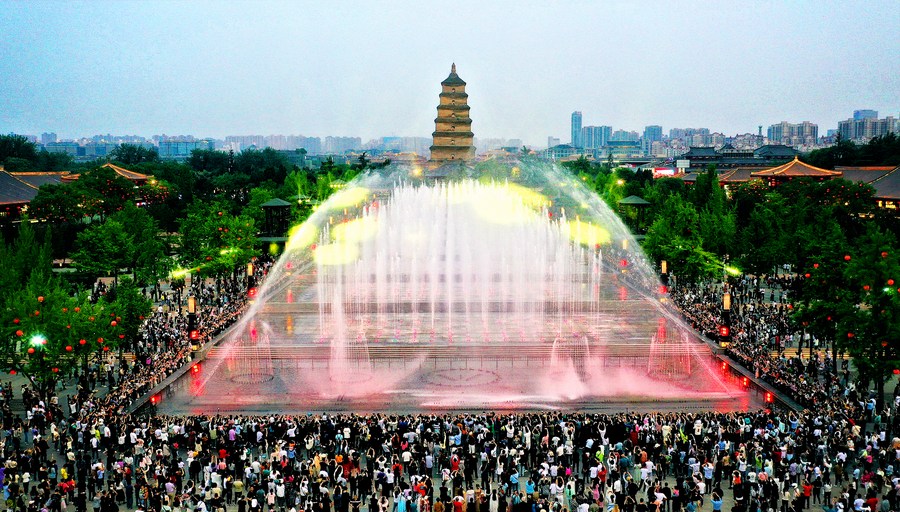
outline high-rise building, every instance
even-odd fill
[[[53,132],[47,133],[46,132],[41,134],[40,140],[42,145],[46,146],[48,144],[57,142],[58,138],[56,133]]]
[[[547,145],[548,148],[551,148],[560,144],[560,140],[558,137],[548,136],[548,140]]]
[[[887,134],[900,132],[900,122],[891,115],[883,119],[873,118],[849,119],[839,122],[838,131],[843,139],[858,141],[866,141],[872,138],[882,136]]]
[[[343,137],[327,136],[325,140],[323,149],[326,154],[342,154],[348,152],[359,151],[362,147],[362,141],[360,137]]]
[[[571,116],[571,145],[578,148],[584,147],[582,136],[582,111],[574,111]]]
[[[465,90],[466,83],[457,75],[455,63],[451,67],[451,71],[447,78],[441,82],[442,90],[439,96],[433,141],[431,148],[431,161],[436,163],[463,162],[470,160],[475,156],[475,149],[473,144],[474,134],[471,129],[470,108],[467,103],[468,96]]]
[[[631,141],[636,142],[640,140],[640,135],[636,131],[616,130],[611,134],[610,141]]]
[[[210,150],[214,149],[214,145],[213,141],[208,139],[200,140],[187,140],[188,137],[174,137],[168,140],[160,140],[158,148],[159,158],[165,160],[185,160],[191,156],[192,151],[197,150]]]
[[[653,143],[662,139],[662,127],[658,125],[650,125],[645,127],[642,139],[642,147],[645,154],[651,154],[652,146]]]
[[[589,150],[596,150],[607,145],[611,137],[612,127],[608,126],[586,126],[582,128],[582,138],[583,148]]]
[[[878,111],[867,109],[862,109],[860,110],[855,110],[853,113],[853,120],[872,119],[878,119]]]
[[[792,146],[815,144],[818,136],[818,128],[816,124],[806,121],[796,124],[783,121],[781,123],[770,125],[767,131],[767,137],[770,142]]]

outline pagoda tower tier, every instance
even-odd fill
[[[431,148],[431,161],[440,164],[452,162],[465,162],[474,158],[475,150],[473,143],[474,135],[471,129],[472,120],[469,115],[470,108],[467,103],[468,95],[465,91],[466,83],[456,74],[455,62],[451,68],[449,76],[441,82],[442,90],[439,96],[439,103],[435,120],[435,130],[433,134],[433,144]]]

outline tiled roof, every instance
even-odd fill
[[[689,151],[681,155],[682,158],[701,157],[713,157],[718,156],[717,151],[712,147],[690,147]]]
[[[443,85],[461,85],[463,86],[467,84],[457,75],[456,71],[455,62],[451,68],[451,72],[445,80],[440,83]]]
[[[842,178],[855,183],[871,183],[883,177],[890,172],[897,168],[895,167],[889,167],[884,170],[878,169],[846,168],[840,168],[836,167],[835,171],[839,170],[843,174]]]
[[[121,176],[131,181],[145,181],[150,180],[151,176],[132,171],[115,165],[110,163],[106,163],[100,167],[102,167],[111,169]]]
[[[57,184],[61,183],[64,177],[70,174],[68,171],[63,172],[10,172],[11,175],[28,184],[39,188],[41,186],[48,184]]]
[[[796,156],[791,162],[775,167],[751,173],[753,177],[821,177],[835,178],[841,176],[842,172],[828,170],[815,167],[800,161]]]
[[[760,147],[753,151],[755,156],[774,157],[783,157],[788,158],[796,156],[798,152],[793,148],[788,146],[777,144],[768,144]]]
[[[896,167],[870,183],[875,189],[875,198],[879,199],[900,200],[900,167]]]
[[[4,171],[0,171],[0,204],[6,204],[29,203],[37,194],[38,188],[19,179],[8,172]]]
[[[753,173],[759,170],[755,168],[745,168],[740,167],[724,171],[719,176],[719,182],[732,183],[741,183],[749,181],[753,178]]]

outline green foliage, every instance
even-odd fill
[[[275,194],[269,189],[261,187],[257,187],[250,190],[250,199],[246,208],[244,209],[244,213],[254,220],[255,225],[262,226],[265,221],[265,211],[259,206],[275,198]]]
[[[182,265],[204,276],[220,276],[230,273],[256,255],[255,247],[257,240],[254,220],[246,214],[234,215],[228,212],[226,203],[219,202],[212,203],[195,203],[188,211],[188,215],[180,224],[180,258]]]
[[[123,165],[134,165],[147,162],[159,162],[159,155],[156,148],[147,148],[141,145],[129,144],[121,144],[109,154],[110,159]]]
[[[896,341],[900,335],[900,258],[896,237],[873,224],[868,225],[864,234],[852,245],[841,238],[841,232],[836,223],[832,223],[828,232],[824,233],[815,244],[817,253],[801,271],[804,278],[797,298],[794,318],[803,327],[820,338],[833,340],[837,349],[849,352],[864,379],[873,379],[881,391],[893,368],[900,366],[900,345]]]
[[[686,201],[678,195],[673,194],[668,197],[664,203],[661,211],[648,230],[644,243],[644,248],[650,258],[656,261],[666,260],[673,273],[684,282],[695,282],[701,279],[721,275],[723,262],[714,254],[703,248],[703,240],[697,228],[700,220],[700,215],[692,204]]]
[[[895,133],[889,133],[883,136],[873,138],[868,143],[859,145],[848,140],[839,138],[833,146],[826,148],[815,150],[803,156],[803,161],[815,166],[828,169],[833,169],[837,166],[877,166],[900,165],[900,137]]]
[[[36,146],[25,137],[20,135],[10,134],[8,135],[0,135],[0,163],[4,163],[11,158],[21,159],[27,161],[32,161],[36,160],[37,156]]]
[[[110,219],[102,223],[94,224],[84,231],[78,234],[72,256],[76,268],[92,276],[113,276],[118,277],[120,270],[130,266],[134,259],[135,251],[134,239],[126,230],[125,226],[117,220]]]
[[[134,342],[138,339],[140,327],[152,311],[152,302],[141,293],[136,284],[131,278],[125,277],[114,287],[110,289],[108,294],[103,298],[107,308],[116,313],[116,319],[120,332],[120,348],[134,348]]]
[[[37,390],[44,395],[53,388],[58,379],[79,360],[83,361],[106,346],[115,346],[120,332],[117,325],[111,325],[108,315],[111,311],[103,306],[90,304],[85,294],[73,296],[59,278],[52,274],[46,244],[35,240],[28,228],[22,227],[16,244],[3,247],[0,253],[0,263],[9,275],[4,275],[2,283],[4,294],[0,301],[0,370],[21,373],[33,381]]]

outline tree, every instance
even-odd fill
[[[75,244],[75,249],[72,255],[76,268],[93,276],[114,276],[117,282],[121,268],[126,268],[133,263],[135,256],[134,238],[127,232],[125,226],[115,220],[110,219],[105,222],[93,225],[78,235]]]
[[[100,220],[104,220],[111,214],[122,209],[128,203],[133,203],[136,196],[136,188],[134,184],[107,167],[98,167],[81,174],[78,180],[74,185],[74,191],[77,196],[83,212],[89,217],[99,216]]]
[[[141,293],[136,284],[131,278],[124,277],[118,285],[110,289],[104,299],[108,309],[115,311],[117,315],[116,320],[120,331],[118,335],[121,340],[119,344],[120,351],[124,349],[134,350],[135,342],[138,338],[140,329],[146,318],[152,312],[152,302]]]
[[[110,217],[109,221],[116,222],[122,226],[126,234],[132,241],[133,252],[127,254],[130,258],[125,267],[129,268],[134,274],[134,280],[141,285],[155,282],[168,275],[172,268],[173,263],[166,253],[167,246],[160,237],[158,225],[146,210],[137,207],[132,204],[127,204],[123,209]]]
[[[254,249],[257,240],[255,224],[252,218],[245,214],[235,216],[229,213],[224,203],[193,204],[187,216],[180,224],[180,260],[184,266],[204,276],[220,277],[233,271],[256,254]]]
[[[648,255],[657,261],[666,260],[679,280],[686,282],[695,282],[703,278],[722,275],[722,261],[715,255],[703,248],[703,241],[696,229],[700,217],[692,204],[673,194],[665,202],[662,210],[648,230],[644,243],[644,248]]]
[[[262,187],[255,187],[250,190],[250,199],[247,206],[244,210],[244,213],[253,219],[255,224],[259,226],[263,225],[265,221],[265,213],[261,206],[263,204],[275,198],[275,194],[269,189]]]
[[[870,223],[865,234],[858,240],[849,260],[844,261],[845,286],[843,310],[847,313],[838,320],[837,337],[853,358],[863,382],[869,379],[875,382],[879,403],[884,393],[884,386],[894,369],[900,367],[900,303],[900,256],[895,236]]]
[[[156,148],[148,148],[141,145],[131,144],[120,144],[109,154],[110,160],[115,161],[124,165],[134,165],[147,162],[159,162],[159,155]]]
[[[37,157],[36,146],[25,137],[20,135],[10,134],[8,135],[0,135],[0,163],[4,163],[10,158],[17,158],[33,162]]]
[[[89,302],[86,294],[75,296],[69,295],[58,278],[47,273],[39,272],[33,274],[27,286],[13,296],[7,296],[0,312],[0,368],[11,373],[20,373],[27,377],[41,396],[46,399],[60,378],[80,360],[85,364],[92,355],[115,347],[120,333],[114,313],[101,304],[94,305]]]

